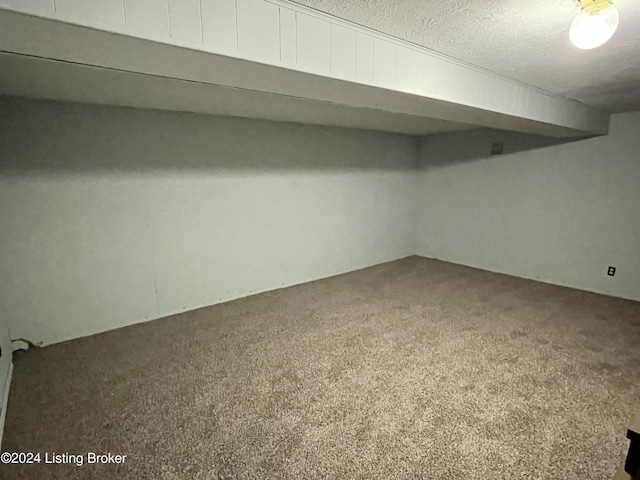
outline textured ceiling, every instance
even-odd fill
[[[414,43],[494,72],[611,112],[640,110],[640,0],[619,0],[615,1],[620,13],[620,25],[614,37],[605,45],[595,50],[581,51],[569,43],[568,32],[571,21],[579,11],[576,0],[537,0],[527,2],[520,0],[297,0],[296,2],[341,18]]]

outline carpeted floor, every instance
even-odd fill
[[[192,479],[525,479],[610,479],[626,454],[626,426],[640,402],[640,303],[622,300],[417,257],[413,257],[371,268],[16,355],[3,450],[29,452],[83,454],[92,452],[128,455],[123,465],[54,465],[0,466],[1,478]]]

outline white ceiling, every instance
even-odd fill
[[[612,112],[640,110],[640,0],[617,0],[615,3],[620,13],[620,25],[614,37],[605,45],[595,50],[582,51],[569,44],[568,33],[570,23],[579,11],[576,0],[348,0],[296,0],[296,2],[338,17],[411,42],[542,89]]]

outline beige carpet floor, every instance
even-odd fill
[[[128,455],[123,465],[51,465],[1,466],[1,478],[190,479],[610,479],[622,461],[627,447],[626,426],[640,402],[640,303],[622,300],[417,257],[413,257],[360,271],[255,296],[16,355],[3,449],[10,451],[84,454],[92,452]]]

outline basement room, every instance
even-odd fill
[[[482,480],[545,479],[640,480],[640,2],[629,0],[561,0],[482,2],[395,0],[0,0],[0,479],[195,479]]]

